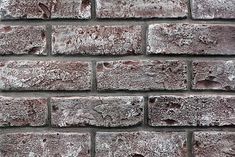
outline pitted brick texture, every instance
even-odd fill
[[[130,157],[146,157],[144,156],[151,157],[165,156],[174,157],[186,157],[186,133],[161,133],[153,132],[141,131],[139,132],[98,132],[96,138],[96,157],[105,157],[121,156]]]
[[[235,19],[235,1],[233,0],[192,0],[191,4],[192,16],[195,19]]]
[[[142,91],[145,90],[154,90],[158,89],[175,90],[185,90],[187,87],[187,65],[185,61],[179,60],[168,60],[164,61],[156,60],[142,60],[138,61],[124,60],[118,61],[108,61],[98,62],[96,67],[97,71],[97,86],[98,90],[131,90],[129,91],[138,90]]]
[[[212,61],[206,60],[208,61],[194,61],[192,66],[193,70],[193,74],[192,87],[194,89],[207,90],[211,89],[216,90],[225,90],[229,91],[231,90],[235,90],[235,61],[231,60],[223,61],[222,60]]]
[[[26,133],[12,133],[4,134],[0,136],[0,156],[3,157],[17,157],[15,156],[22,157],[26,156],[29,157],[35,156],[46,157],[66,157],[70,156],[77,157],[90,157],[90,135],[87,133],[71,133],[49,132],[48,133],[42,132],[28,132]]]
[[[85,19],[90,18],[91,14],[90,12],[91,8],[91,4],[90,0],[1,0],[0,3],[0,13],[2,17],[2,19],[35,19],[66,18],[74,18]]]
[[[71,26],[53,26],[53,42],[52,46],[53,48],[52,53],[55,54],[73,55],[77,54],[90,55],[131,55],[142,54],[142,30],[141,26],[103,26],[99,25],[93,26],[75,26],[69,25]]]
[[[186,17],[188,12],[188,8],[187,7],[188,1],[186,0],[157,0],[159,1],[153,0],[122,0],[118,1],[114,0],[113,1],[107,0],[96,0],[96,5],[97,5],[96,9],[97,17],[100,18],[179,18]]]
[[[47,55],[46,48],[46,27],[44,26],[18,26],[4,25],[0,25],[0,55],[4,55],[15,54],[17,55],[24,54]]]
[[[119,97],[97,97],[91,96],[93,97],[81,97],[61,98],[63,97],[57,98],[52,98],[51,103],[52,109],[52,125],[61,127],[76,126],[84,126],[91,125],[95,126],[114,127],[121,126],[123,127],[136,125],[143,122],[143,110],[144,104],[143,97],[131,97],[127,96]]]
[[[234,117],[235,113],[235,97],[231,96],[217,96],[213,95],[203,96],[169,96],[164,95],[160,96],[151,96],[149,99],[148,109],[149,113],[149,124],[152,126],[224,126],[229,125],[227,126],[235,125],[235,121]]]
[[[20,61],[6,61],[0,62],[0,89],[5,90],[89,90],[91,87],[91,64],[87,62],[69,61],[38,61],[22,60]]]
[[[211,131],[213,132],[195,132],[194,135],[194,142],[193,140],[194,145],[193,148],[195,157],[234,157],[235,155],[235,132],[215,132]]]
[[[231,25],[217,25],[219,24],[214,25],[210,24],[211,25],[205,24],[184,24],[178,23],[180,24],[153,24],[149,26],[147,43],[147,54],[179,54],[198,55],[202,55],[206,54],[213,55],[235,55],[235,37],[234,39],[235,26]]]
[[[42,126],[46,124],[47,118],[47,99],[43,98],[19,97],[21,98],[7,97],[0,96],[0,127],[13,126]]]

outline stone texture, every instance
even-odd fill
[[[194,153],[195,157],[234,157],[235,155],[235,132],[217,132],[211,131],[213,132],[195,132],[194,135],[194,147],[193,145]]]
[[[53,26],[53,32],[52,36],[53,40],[52,47],[52,54],[58,54],[73,55],[77,54],[94,55],[129,55],[142,54],[142,30],[141,26],[127,26],[123,25],[115,26],[103,26],[99,25],[93,26],[76,26],[68,25],[64,26]]]
[[[160,96],[153,96],[149,97],[148,106],[149,116],[148,114],[149,120],[149,125],[154,126],[216,126],[235,125],[235,97],[231,96],[218,96],[214,95],[202,96],[197,95],[191,96],[183,96],[165,95]]]
[[[47,99],[43,98],[33,98],[21,97],[23,98],[6,97],[0,96],[0,127],[3,126],[42,126],[46,124],[47,118]]]
[[[167,133],[163,132],[164,133],[151,132],[141,131],[139,132],[98,132],[96,136],[96,157],[186,157],[186,133],[170,133],[172,132]]]
[[[52,121],[52,125],[60,127],[77,126],[102,126],[106,127],[129,126],[137,125],[143,121],[143,112],[144,104],[143,97],[137,96],[133,97],[129,96],[115,97],[99,97],[91,96],[89,97],[72,97],[68,98],[64,97],[52,98],[51,102],[52,110],[51,108],[52,113],[51,117]]]
[[[182,18],[187,16],[188,10],[188,1],[186,0],[157,0],[159,1],[153,0],[127,0],[129,1],[123,0],[116,1],[104,0],[96,0],[96,13],[98,18]]]
[[[218,60],[212,61],[207,60],[203,61],[194,61],[192,66],[193,70],[193,77],[192,88],[195,89],[206,90],[204,89],[210,90],[208,89],[219,90],[235,90],[235,61],[231,60],[226,61]]]
[[[0,62],[0,89],[5,90],[89,90],[91,87],[91,64],[87,62],[71,61],[38,61],[20,60],[18,61],[4,61]]]
[[[233,0],[192,0],[191,4],[192,16],[195,19],[235,19],[235,1]]]
[[[46,49],[46,30],[45,26],[16,26],[4,25],[0,25],[0,55],[17,54],[15,55],[26,54],[45,55],[47,54]]]
[[[21,133],[10,133],[1,135],[0,142],[0,156],[3,157],[59,157],[90,157],[90,150],[91,152],[90,143],[90,135],[87,133],[64,133],[56,132],[58,133],[52,132],[40,132],[42,133],[32,132]]]
[[[120,60],[118,61],[108,61],[98,62],[96,67],[97,71],[97,86],[98,90],[107,90],[111,89],[112,90],[141,90],[139,91],[150,90],[164,89],[167,90],[183,90],[187,89],[187,65],[185,61],[175,60],[142,60],[138,61],[124,60]]]
[[[85,19],[90,18],[91,14],[90,12],[91,8],[91,4],[90,0],[29,0],[31,1],[25,0],[1,0],[0,3],[0,14],[3,20],[4,19],[47,19],[54,18],[72,18]]]
[[[179,54],[198,55],[202,55],[206,54],[211,55],[235,55],[235,37],[234,39],[235,25],[222,25],[216,24],[212,25],[204,24],[185,24],[180,23],[178,24],[153,24],[149,26],[147,41],[147,54]]]

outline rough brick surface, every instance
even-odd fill
[[[45,26],[18,26],[0,25],[0,55],[13,54],[35,54],[39,55],[46,54],[46,33]]]
[[[25,0],[1,0],[0,3],[0,13],[2,17],[2,19],[34,19],[41,18],[39,19],[58,18],[74,18],[85,19],[90,18],[91,14],[90,12],[91,8],[91,4],[90,0],[37,0],[29,0],[31,1]]]
[[[3,126],[42,126],[46,124],[47,116],[47,99],[41,98],[29,98],[23,97],[19,98],[7,97],[0,96],[0,127]]]
[[[91,64],[87,62],[71,61],[37,61],[21,60],[19,61],[6,61],[0,62],[0,89],[7,90],[89,90],[91,87]]]
[[[143,97],[131,97],[127,96],[119,97],[96,97],[93,96],[89,97],[82,97],[60,98],[52,98],[51,102],[52,110],[51,108],[52,114],[52,125],[61,127],[72,126],[85,126],[89,125],[110,127],[123,126],[121,127],[135,125],[141,123],[143,120],[143,108],[144,106]]]
[[[235,55],[235,37],[234,39],[235,26],[231,25],[221,25],[191,24],[183,24],[154,24],[149,26],[147,43],[147,54],[187,54],[194,55],[192,54],[199,55],[207,54],[214,55]]]
[[[76,54],[97,55],[127,55],[142,54],[142,33],[141,26],[103,26],[99,25],[95,26],[74,26],[68,25],[70,26],[53,26],[53,45],[52,43],[53,50],[52,54],[62,54],[71,55]]]
[[[76,157],[90,157],[90,135],[87,133],[53,133],[55,132],[43,133],[45,132],[39,133],[32,132],[28,133],[10,133],[1,135],[0,142],[0,156],[3,157],[31,157],[67,157],[71,156]]]
[[[113,156],[117,157],[121,156],[130,157],[156,157],[160,156],[179,157],[186,157],[186,133],[164,133],[148,132],[142,131],[140,132],[122,132],[110,133],[98,132],[96,136],[96,157],[113,157]]]
[[[234,157],[235,155],[235,132],[195,132],[194,135],[194,151],[195,157]]]
[[[158,89],[175,90],[183,90],[187,88],[187,74],[186,70],[187,66],[185,61],[173,60],[162,61],[158,60],[142,60],[138,61],[124,60],[120,60],[118,61],[105,61],[97,63],[97,86],[98,90],[110,90],[108,89],[115,90],[154,90]]]
[[[129,1],[123,0],[118,1],[102,0],[96,0],[96,4],[97,6],[96,10],[98,19],[99,18],[155,18],[153,17],[160,18],[176,18],[181,17],[179,18],[186,17],[187,15],[188,10],[187,7],[187,0],[157,0],[159,1],[153,0],[127,0]]]
[[[192,16],[195,19],[235,19],[235,1],[233,0],[192,0],[191,4]]]
[[[149,99],[148,109],[149,113],[149,125],[154,126],[216,126],[235,125],[235,117],[234,119],[235,111],[235,97],[229,96],[217,96],[213,95],[207,96],[168,96],[151,96]]]
[[[194,61],[192,66],[193,70],[193,74],[192,87],[194,89],[201,89],[199,90],[205,89],[224,90],[235,90],[235,61],[230,60],[226,61],[218,60],[216,61]]]

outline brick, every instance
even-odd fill
[[[217,95],[200,96],[198,95],[188,96],[161,95],[163,96],[153,96],[149,97],[148,106],[148,111],[149,125],[154,126],[224,126],[228,126],[235,125],[235,121],[234,117],[235,113],[235,97],[229,96],[215,96]]]
[[[59,0],[29,0],[31,1],[24,0],[18,1],[20,0],[2,0],[0,3],[0,14],[2,19],[48,19],[53,18],[51,19],[60,18],[69,18],[86,19],[90,18],[91,14],[90,12],[91,8],[91,4],[90,0]]]
[[[122,25],[116,26],[103,26],[99,25],[93,26],[76,26],[69,25],[65,26],[53,26],[53,32],[52,36],[53,40],[52,47],[53,54],[76,55],[74,54],[97,55],[131,55],[142,54],[142,30],[141,26],[120,26]]]
[[[193,19],[235,19],[235,1],[233,0],[192,0],[191,4],[192,16]]]
[[[33,98],[21,97],[23,98],[6,97],[0,96],[0,127],[5,126],[43,126],[46,124],[47,118],[47,99],[43,98]]]
[[[50,132],[40,132],[42,133],[35,132],[17,133],[10,133],[1,135],[0,142],[0,156],[3,157],[11,157],[9,156],[20,157],[26,156],[31,157],[50,157],[63,157],[67,156],[80,157],[90,157],[90,135],[87,133],[72,133]]]
[[[234,153],[235,147],[235,132],[220,132],[213,131],[209,132],[195,132],[194,134],[193,149],[195,157],[231,157],[235,156],[235,151]]]
[[[206,60],[204,61],[194,61],[192,66],[193,70],[193,75],[192,88],[195,89],[203,90],[207,89],[220,90],[227,90],[227,91],[231,90],[235,90],[235,61],[231,60],[225,61],[220,60],[212,61]]]
[[[175,60],[141,60],[137,61],[127,60],[120,60],[118,61],[106,61],[98,62],[96,67],[97,71],[97,86],[98,90],[128,90],[133,91],[140,90],[140,91],[164,89],[169,90],[183,90],[187,89],[187,72],[186,70],[187,66],[185,61]]]
[[[180,157],[186,157],[186,133],[175,133],[171,132],[167,133],[165,132],[161,133],[153,132],[141,131],[139,132],[98,132],[96,136],[96,157],[102,157],[106,156],[108,157],[115,156],[119,157],[123,156],[128,157],[155,157],[159,156]]]
[[[13,54],[17,55],[28,54],[42,55],[46,55],[46,30],[45,26],[16,26],[4,25],[0,25],[0,55],[6,55]]]
[[[98,18],[182,18],[187,16],[188,10],[187,8],[188,2],[187,0],[157,0],[159,1],[153,0],[127,0],[129,1],[123,0],[116,1],[104,0],[96,0],[96,14]]]
[[[89,90],[91,87],[91,63],[87,62],[71,61],[38,61],[20,60],[18,61],[4,61],[0,62],[0,89],[5,90]]]
[[[234,48],[235,50],[235,42],[234,33],[230,32],[235,32],[235,28],[233,25],[205,24],[192,24],[181,23],[177,24],[154,24],[150,25],[148,30],[147,45],[147,54],[179,54],[198,55],[202,55],[206,54],[211,55],[234,55],[235,53]]]
[[[143,121],[143,110],[144,104],[143,97],[139,96],[107,97],[99,97],[91,96],[89,97],[56,97],[52,98],[51,102],[52,110],[51,108],[52,114],[52,118],[51,116],[53,126],[63,127],[74,126],[102,126],[106,127],[129,126],[137,125]]]

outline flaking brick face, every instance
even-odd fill
[[[235,94],[235,0],[0,0],[0,157],[235,157]]]

